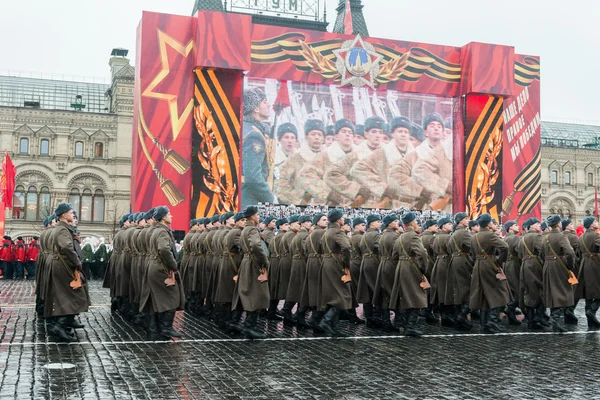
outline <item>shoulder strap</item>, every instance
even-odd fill
[[[331,249],[327,241],[327,233],[329,232],[325,232],[323,240],[324,240],[329,256],[333,258],[336,262],[340,268],[344,269],[344,267],[343,265],[334,254]]]
[[[409,262],[413,268],[414,268],[417,273],[418,274],[422,277],[424,276],[420,269],[415,264],[412,258],[413,257],[410,257],[406,250],[402,241],[402,235],[398,240],[402,248],[402,250],[405,256],[408,258]]]
[[[538,257],[533,254],[527,245],[525,241],[525,237],[524,236],[521,240],[522,245],[523,244],[529,255],[529,256],[533,258],[539,266],[542,266],[540,261]]]
[[[480,250],[492,264],[494,268],[495,268],[497,272],[501,272],[501,270],[490,255],[487,254],[483,248],[478,237],[479,233],[476,233],[475,236],[477,242],[480,249]]]
[[[461,251],[461,249],[458,245],[455,238],[455,237],[454,233],[451,237],[452,239],[457,252],[461,255],[461,258],[466,262],[469,267],[473,267],[473,266],[470,261],[466,258],[465,254]]]
[[[549,248],[553,254],[567,272],[567,273],[571,272],[569,270],[563,262],[561,258],[555,251],[550,243],[548,235],[546,235],[546,242]]]
[[[585,234],[581,237],[581,242],[585,250],[586,254],[590,255],[591,257],[597,265],[600,265],[600,261],[595,257],[594,256],[593,252],[592,254],[585,242],[584,238]]]

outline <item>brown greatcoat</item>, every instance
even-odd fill
[[[322,263],[322,256],[323,252],[321,248],[321,240],[326,231],[326,230],[318,226],[316,226],[314,230],[309,234],[307,239],[305,242],[305,254],[307,255],[306,272],[303,282],[302,294],[300,304],[307,307],[316,307],[320,305],[319,298]]]
[[[544,259],[543,276],[544,305],[549,308],[565,308],[574,305],[574,292],[573,288],[568,281],[569,275],[569,270],[574,272],[574,261],[575,253],[567,238],[559,229],[555,228],[543,238],[542,247],[542,259]]]
[[[243,254],[241,250],[240,239],[242,231],[242,227],[235,226],[227,233],[223,239],[223,256],[218,272],[217,287],[214,299],[215,303],[231,303],[233,299],[233,295],[235,288],[235,282],[233,279],[238,273],[241,262],[242,262]]]
[[[380,263],[379,254],[379,243],[381,235],[377,229],[370,229],[361,237],[360,248],[363,256],[360,271],[357,292],[357,302],[365,304],[371,304],[375,290],[376,283],[379,264]]]
[[[188,268],[189,268],[191,255],[191,238],[195,235],[197,231],[190,230],[185,236],[182,243],[183,250],[183,255],[181,260],[180,269],[180,273],[183,284],[184,292],[186,297],[190,297],[191,293],[191,280]]]
[[[471,247],[472,236],[470,231],[462,226],[458,226],[453,234],[449,237],[448,244],[448,253],[452,254],[448,265],[444,305],[458,305],[469,304],[471,282],[474,262],[472,258]]]
[[[213,236],[213,272],[211,278],[211,298],[214,302],[214,298],[218,286],[219,270],[221,264],[223,259],[225,244],[224,240],[227,234],[231,231],[232,227],[230,226],[222,226],[217,233]]]
[[[431,281],[431,274],[433,267],[435,263],[436,257],[433,251],[432,245],[435,238],[434,233],[430,231],[426,231],[421,234],[422,243],[428,254],[428,260],[427,267],[425,273],[426,277]]]
[[[421,309],[427,307],[427,291],[420,286],[426,269],[428,256],[420,238],[413,228],[407,228],[405,232],[399,237],[394,245],[393,254],[399,261],[393,282],[393,286],[390,303],[390,308],[403,311],[414,309]]]
[[[443,305],[446,298],[446,288],[447,272],[449,260],[448,246],[449,234],[445,232],[440,231],[435,237],[431,246],[436,258],[431,274],[431,279],[430,300],[432,304],[439,304]]]
[[[110,297],[115,298],[118,294],[118,281],[117,279],[120,272],[122,260],[123,238],[127,228],[122,227],[115,235],[113,239],[113,250],[107,266],[103,283],[103,288],[110,288]]]
[[[579,239],[580,243],[580,247],[582,254],[582,261],[580,267],[578,279],[579,283],[575,290],[575,298],[584,298],[587,300],[596,300],[600,299],[600,234],[596,232],[592,229],[588,229]]]
[[[149,245],[149,241],[152,233],[154,229],[154,224],[148,223],[144,228],[137,236],[136,243],[137,251],[139,252],[140,262],[138,270],[139,290],[139,294],[137,299],[138,307],[143,292],[144,292],[147,279],[148,266],[150,259],[148,251]]]
[[[51,253],[48,247],[48,243],[53,227],[48,226],[41,233],[39,239],[40,251],[38,255],[38,259],[36,261],[36,294],[40,300],[45,300],[47,289],[48,276],[50,272],[50,257]]]
[[[266,227],[263,232],[261,236],[263,240],[266,244],[269,251],[270,253],[270,248],[272,240],[275,238],[275,232],[273,229]]]
[[[293,238],[290,250],[291,250],[292,258],[291,272],[287,289],[285,299],[288,302],[300,303],[302,295],[303,285],[306,274],[307,254],[305,251],[305,245],[309,234],[308,230],[301,228]]]
[[[520,238],[518,250],[518,254],[522,261],[520,272],[520,280],[519,306],[522,310],[526,307],[537,308],[543,305],[543,262],[540,257],[542,249],[543,236],[537,232],[531,231]]]
[[[192,292],[199,296],[201,298],[205,297],[203,280],[204,276],[205,265],[206,259],[206,250],[204,246],[205,242],[206,235],[208,234],[208,230],[206,229],[198,235],[193,237],[191,242],[192,252],[192,258],[195,254],[195,265]]]
[[[233,297],[232,310],[236,310],[240,304],[246,312],[250,312],[259,311],[268,308],[270,299],[269,292],[269,287],[266,281],[261,283],[258,279],[261,273],[262,268],[268,269],[269,260],[262,245],[260,236],[257,228],[252,221],[248,221],[240,236],[241,248],[244,255],[241,263]]]
[[[74,248],[72,235],[69,225],[65,222],[61,220],[51,232],[47,242],[49,251],[52,255],[50,261],[47,265],[50,269],[48,285],[46,304],[44,311],[47,317],[56,316],[74,315],[80,313],[88,311],[89,303],[87,295],[84,286],[74,290],[70,285],[74,278],[74,271],[77,269],[81,270],[81,263]],[[81,273],[82,282],[86,281]]]
[[[121,262],[117,277],[117,296],[125,297],[129,297],[129,292],[131,276],[132,257],[131,240],[132,235],[136,231],[136,227],[131,226],[125,230],[122,236],[122,243]]]
[[[192,296],[196,293],[195,284],[196,271],[198,258],[198,254],[194,240],[202,233],[199,231],[194,231],[189,240],[188,245],[188,249],[184,251],[184,257],[187,252],[188,256],[186,263],[185,262],[186,268],[185,277],[182,276],[182,280],[184,285],[184,292],[187,297]],[[183,259],[181,265],[184,265]]]
[[[279,267],[281,256],[281,241],[285,233],[281,232],[272,238],[272,239],[269,243],[269,253],[270,261],[268,274],[269,278],[269,284],[270,298],[273,300],[280,300],[277,295],[278,288],[280,276],[280,271]]]
[[[297,233],[290,229],[289,231],[284,234],[281,240],[279,248],[280,253],[279,272],[279,278],[277,288],[277,295],[276,300],[283,300],[286,298],[286,294],[290,279],[292,264],[292,252],[291,248],[292,242]]]
[[[140,310],[151,313],[159,313],[182,309],[185,301],[181,280],[178,272],[176,259],[172,249],[174,240],[167,226],[158,222],[153,230],[149,241],[148,252],[150,257],[147,272],[147,278],[145,287],[140,299]],[[175,271],[175,285],[171,286],[166,286],[165,281],[170,271]]]
[[[320,305],[320,310],[324,311],[330,306],[335,307],[340,310],[347,310],[352,308],[352,295],[350,282],[345,283],[341,280],[345,272],[345,268],[349,268],[350,258],[350,243],[348,238],[339,225],[334,223],[330,227],[325,233],[321,240],[321,249],[323,252],[323,265],[321,270]]]
[[[204,260],[201,279],[202,285],[202,289],[201,293],[203,298],[207,298],[211,295],[210,284],[210,279],[212,271],[213,253],[212,244],[212,240],[218,229],[217,227],[211,227],[208,231],[204,237],[202,243],[202,250],[205,255]]]
[[[129,237],[130,241],[129,245],[131,253],[131,261],[130,284],[129,286],[130,300],[133,303],[139,303],[140,293],[140,287],[141,283],[139,279],[141,265],[142,259],[137,244],[139,236],[143,230],[143,226],[137,226],[133,231],[131,236]]]
[[[511,295],[511,300],[515,301],[519,301],[520,280],[521,260],[519,256],[520,237],[511,232],[509,232],[504,239],[508,245],[508,255],[504,266],[504,270],[508,283]]]
[[[431,149],[430,153],[425,157],[420,157],[415,163],[412,172],[415,181],[421,186],[427,188],[427,191],[432,193],[432,199],[443,198],[448,194],[447,190],[451,181],[452,183],[453,165],[452,160],[448,158],[443,144],[440,144]],[[445,210],[449,210],[451,202],[450,200]]]
[[[387,179],[389,187],[398,197],[406,202],[420,200],[421,197],[425,197],[427,202],[429,200],[428,193],[422,186],[417,183],[412,175],[413,166],[418,161],[419,154],[414,150],[406,154],[406,155],[402,160],[391,166]]]
[[[568,239],[570,244],[573,249],[575,254],[574,258],[573,269],[575,276],[578,276],[579,274],[582,261],[582,254],[584,253],[584,249],[580,248],[580,243],[579,239],[575,233],[570,231],[563,231],[563,235],[565,235]],[[573,287],[575,294],[580,293],[578,290],[578,284]],[[574,299],[580,299],[579,298],[576,294]]]
[[[510,300],[510,293],[507,281],[497,279],[496,274],[500,272],[502,263],[506,260],[508,248],[508,245],[492,231],[486,227],[482,227],[480,231],[474,235],[471,244],[473,253],[475,257],[475,264],[473,270],[471,284],[470,309],[487,310],[505,306]],[[497,259],[493,259],[497,253]]]
[[[381,307],[388,310],[398,263],[398,254],[393,254],[394,246],[401,233],[387,227],[383,232],[379,241],[379,247],[380,261],[377,273],[375,288],[372,303],[376,305],[381,298]]]

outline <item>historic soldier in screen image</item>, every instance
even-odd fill
[[[589,330],[600,330],[600,323],[595,315],[600,307],[600,235],[597,231],[599,225],[597,220],[593,216],[589,216],[584,219],[584,227],[586,231],[579,239],[582,252],[582,260],[578,277],[579,282],[575,291],[576,297],[585,299],[585,313],[587,320]]]
[[[263,91],[257,87],[244,92],[243,153],[243,173],[242,196],[244,205],[261,202],[275,203],[275,197],[272,191],[272,184],[268,181],[272,178],[272,171],[274,167],[272,140],[270,133],[270,129],[265,122],[269,117],[271,107]]]
[[[278,179],[279,173],[279,169],[284,162],[296,152],[296,145],[298,142],[298,134],[296,126],[291,123],[287,122],[280,125],[277,129],[277,145],[274,163],[275,171],[274,170],[275,179]]]

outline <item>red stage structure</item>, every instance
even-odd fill
[[[242,203],[242,154],[243,91],[256,84],[277,95],[283,87],[301,95],[314,92],[312,112],[305,111],[309,99],[284,115],[299,124],[305,118],[322,114],[329,106],[322,100],[328,86],[327,97],[343,101],[328,124],[343,116],[358,122],[365,116],[356,107],[356,99],[362,96],[371,102],[376,112],[387,119],[399,115],[399,111],[378,107],[378,100],[391,94],[393,98],[419,99],[410,110],[413,121],[419,123],[428,111],[439,111],[449,122],[445,128],[451,129],[452,191],[450,208],[455,212],[465,210],[473,216],[486,212],[503,219],[523,219],[541,216],[540,104],[540,63],[538,57],[515,54],[514,47],[473,42],[461,47],[446,46],[301,30],[254,24],[250,15],[203,11],[192,17],[144,12],[137,33],[137,48],[131,204],[135,212],[166,203],[174,215],[174,230],[187,230],[188,220],[240,208]],[[362,59],[358,70],[349,68],[350,52]],[[354,93],[355,100],[347,100]]]

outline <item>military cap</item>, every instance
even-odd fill
[[[78,219],[78,216],[76,211],[74,209],[73,214],[74,218]]]
[[[585,229],[589,229],[593,222],[596,220],[595,217],[591,216],[588,216],[583,219],[583,224]]]
[[[326,129],[324,124],[321,120],[315,119],[310,119],[305,122],[304,127],[304,131],[306,135],[310,132],[315,130],[320,131],[325,135],[325,133]]]
[[[211,223],[213,223],[213,224],[220,221],[220,216],[217,214],[216,214],[211,217]]]
[[[463,212],[458,212],[460,213],[455,214],[454,219],[454,223],[457,224],[463,220],[463,219],[468,218],[468,217],[467,213]]]
[[[2,237],[6,240],[12,240],[10,236],[6,235],[5,235]]]
[[[439,113],[435,112],[437,113],[433,113],[426,115],[423,121],[423,129],[426,130],[428,125],[433,122],[438,122],[443,126],[444,126],[444,122],[442,117]]]
[[[136,212],[135,218],[135,222],[139,222],[140,220],[144,219],[145,214],[142,212],[138,212],[137,214]]]
[[[382,221],[383,223],[383,227],[385,228],[394,221],[399,220],[398,216],[395,214],[388,214],[384,216]]]
[[[450,218],[446,217],[445,217],[438,220],[438,225],[441,229],[445,224],[452,222]]]
[[[247,218],[245,217],[243,212],[239,212],[234,215],[234,222],[237,222],[242,219]]]
[[[335,130],[335,126],[333,125],[329,125],[326,127],[325,136],[334,136],[336,132]]]
[[[364,134],[365,128],[363,124],[357,124],[356,127],[354,134],[357,135],[364,137]]]
[[[155,212],[153,216],[153,218],[157,221],[159,221],[163,219],[170,211],[168,207],[164,206],[160,206],[155,208]]]
[[[377,221],[381,221],[382,219],[380,215],[378,214],[371,214],[367,216],[367,225],[369,225],[373,222]]]
[[[196,225],[197,220],[196,219],[192,219],[191,221],[190,219],[190,228]]]
[[[330,210],[328,214],[328,220],[331,222],[335,222],[342,218],[343,216],[343,211],[340,209],[337,208]]]
[[[423,142],[425,139],[424,132],[423,128],[419,125],[415,123],[414,122],[411,126],[410,132],[411,136],[418,140],[418,141]]]
[[[368,118],[365,122],[365,132],[367,132],[371,130],[372,129],[379,129],[383,130],[386,135],[389,134],[387,124],[383,118],[376,116]]]
[[[364,218],[360,217],[357,217],[353,219],[352,226],[354,226],[354,227],[361,224],[366,224],[366,220]]]
[[[69,203],[60,203],[57,207],[54,213],[57,217],[73,209],[72,205]]]
[[[538,218],[534,217],[530,218],[530,221],[529,226],[533,225],[537,223],[540,223],[540,220]]]
[[[479,216],[478,220],[479,224],[482,228],[488,226],[491,221],[492,223],[492,218],[490,214],[486,213]]]
[[[572,222],[570,218],[566,218],[561,221],[562,225],[562,229],[564,230],[568,227],[567,226],[571,224]]]
[[[560,215],[556,214],[555,215],[549,216],[546,221],[548,226],[552,227],[553,226],[559,224],[561,221]]]
[[[433,219],[429,220],[427,220],[424,225],[425,229],[427,229],[434,225],[437,225],[438,221]]]
[[[351,225],[351,219],[349,218],[345,218],[344,221],[344,225],[352,226]]]
[[[52,222],[54,220],[58,221],[58,217],[54,212],[50,217],[50,222]]]
[[[276,220],[276,218],[272,216],[266,216],[264,219],[264,221],[265,225],[269,225],[273,220]]]
[[[402,215],[402,222],[406,225],[410,223],[416,219],[416,217],[415,213],[411,212],[407,212]]]
[[[478,226],[479,224],[480,223],[476,220],[472,220],[470,221],[469,222],[469,228],[471,228],[475,226]]]
[[[128,215],[128,219],[126,219],[130,222],[133,222],[134,220],[134,216],[135,218],[136,213],[133,213]]]
[[[312,221],[314,226],[315,225],[316,225],[322,217],[326,216],[326,215],[322,213],[318,213],[314,215]]]
[[[292,215],[288,217],[288,220],[290,224],[296,222],[300,221],[299,220],[299,216],[297,215]]]
[[[144,216],[145,221],[146,220],[150,220],[154,218],[153,217],[155,210],[156,209],[152,208],[146,212]]]
[[[46,227],[49,225],[50,221],[50,217],[48,216],[46,216],[43,220],[43,226]]]
[[[301,223],[308,222],[312,222],[312,219],[310,215],[302,215],[298,218],[298,222]]]
[[[252,113],[254,109],[258,107],[262,101],[266,99],[265,93],[259,88],[255,87],[244,92],[244,103],[243,107],[244,111],[244,115],[248,115]]]
[[[18,236],[17,239],[17,240],[22,241],[23,240],[22,236]]]
[[[498,221],[494,218],[492,218],[492,222],[495,224],[498,224]]]
[[[531,219],[532,218],[528,219],[524,222],[522,224],[522,228],[523,230],[528,229],[531,225]]]
[[[542,231],[545,231],[548,227],[548,225],[546,221],[545,221],[541,223],[541,227]]]
[[[355,127],[353,123],[348,119],[339,119],[335,124],[335,126],[334,131],[336,135],[342,128],[348,128],[352,130],[353,133],[355,131]]]
[[[517,223],[515,220],[509,220],[511,221],[507,221],[504,225],[505,230],[508,231],[510,228],[511,227]]]
[[[243,211],[246,218],[248,218],[254,215],[258,214],[259,210],[258,211],[258,207],[254,206],[247,206]]]
[[[224,224],[226,220],[226,213],[222,213],[224,214],[219,215],[219,222],[222,224]]]
[[[404,128],[410,131],[412,126],[412,124],[410,120],[406,117],[400,116],[402,117],[396,117],[391,120],[390,125],[390,132],[392,133],[398,128]]]
[[[281,218],[276,221],[276,227],[278,228],[283,225],[289,223],[288,219],[286,218]]]
[[[200,219],[199,220],[199,224],[202,225],[206,226],[209,222],[210,224],[210,219],[208,218],[202,218]]]
[[[277,132],[277,139],[279,140],[286,133],[293,133],[297,140],[298,138],[298,134],[296,126],[294,124],[287,122],[289,123],[284,123],[279,126]]]

